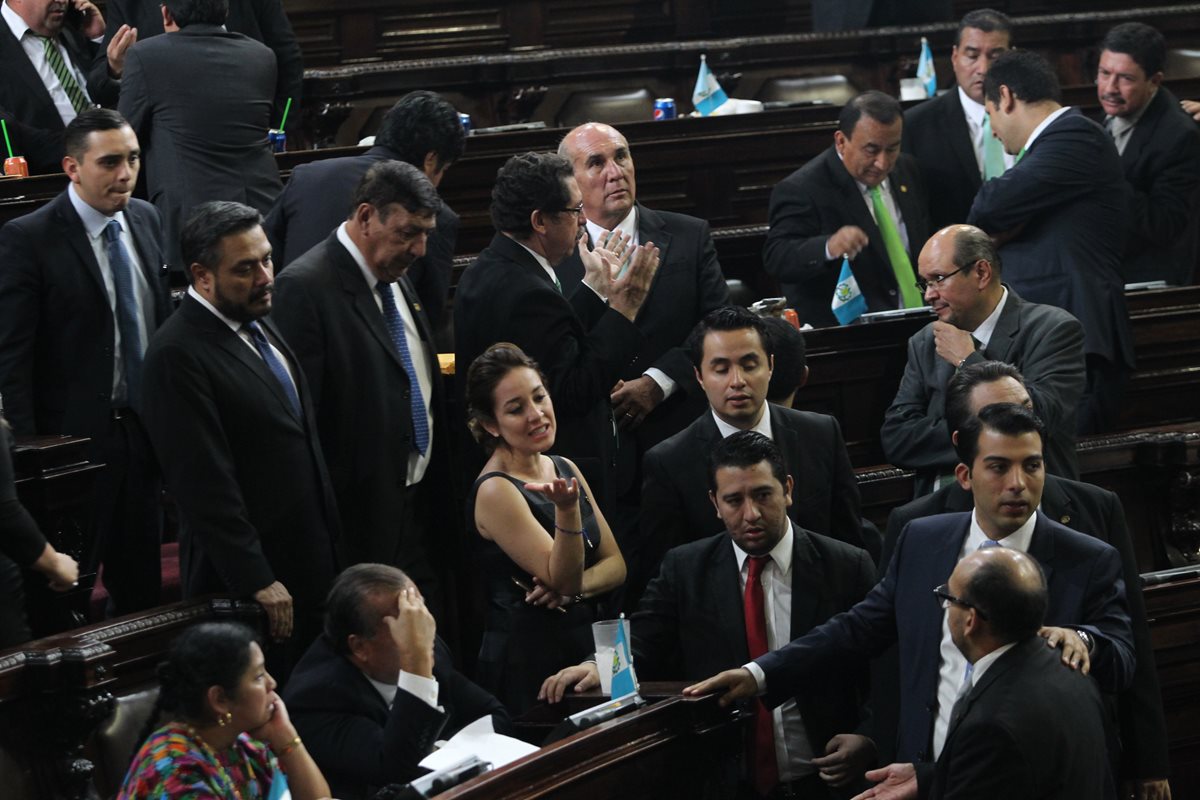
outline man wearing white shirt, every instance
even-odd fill
[[[416,585],[395,567],[368,563],[351,567],[338,576],[325,603],[324,633],[306,652],[283,692],[291,719],[336,797],[346,800],[364,800],[387,784],[409,782],[425,771],[417,764],[432,751],[436,740],[447,739],[463,727],[481,717],[491,715],[496,732],[509,733],[508,713],[499,701],[455,670],[449,649],[436,632],[436,623]]]
[[[781,450],[758,431],[739,431],[716,443],[707,465],[708,501],[726,530],[669,551],[656,578],[650,583],[631,622],[632,651],[639,678],[651,680],[696,680],[777,648],[858,602],[873,585],[872,562],[865,551],[800,527],[787,518],[795,482],[785,471]],[[782,706],[770,711],[754,701],[754,740],[747,754],[744,779],[751,796],[830,798],[825,783],[842,788],[856,784],[874,757],[874,746],[865,736],[849,733],[859,726],[863,669],[861,663],[821,677],[801,688]],[[542,697],[556,703],[568,690],[582,691],[599,684],[594,663],[566,669],[544,682]]]
[[[1002,283],[1001,258],[989,237],[976,227],[953,224],[932,236],[919,253],[918,269],[925,296],[938,318],[909,339],[907,363],[897,394],[886,412],[880,440],[890,463],[918,471],[916,496],[927,494],[952,480],[957,460],[945,426],[945,393],[952,376],[964,366],[993,359],[1014,365],[1022,372],[1038,413],[1048,424],[1046,451],[1047,471],[1061,477],[1078,478],[1074,436],[1076,407],[1084,387],[1083,333],[1079,322],[1062,309],[1028,302]]]
[[[966,14],[960,22],[950,60],[955,74],[955,84],[942,94],[915,105],[905,112],[902,150],[918,159],[925,186],[938,188],[929,194],[930,217],[934,229],[965,221],[975,195],[984,181],[996,177],[1012,165],[1014,157],[1004,152],[1002,145],[992,134],[984,107],[983,80],[993,60],[1011,47],[1011,22],[1004,13],[991,9],[977,9]]]
[[[423,254],[442,202],[424,172],[406,162],[384,160],[367,169],[354,192],[349,217],[323,241],[292,262],[278,278],[272,317],[295,352],[311,388],[318,428],[344,531],[343,549],[348,563],[377,562],[399,567],[416,583],[445,630],[451,628],[442,615],[442,587],[456,544],[449,530],[434,519],[457,518],[449,499],[435,489],[454,484],[449,464],[450,426],[447,421],[440,368],[428,318],[405,273]]]
[[[799,314],[800,321],[817,327],[837,325],[831,306],[843,259],[849,257],[855,279],[870,312],[919,307],[924,303],[915,287],[913,257],[930,232],[928,205],[919,167],[911,155],[900,153],[904,119],[897,99],[877,91],[868,91],[850,100],[841,111],[831,147],[777,184],[772,192],[769,210],[770,227],[763,252],[764,270],[780,279],[789,303]]]

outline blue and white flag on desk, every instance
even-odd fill
[[[925,87],[927,98],[933,98],[937,92],[937,82],[933,58],[930,47],[926,38],[922,36],[921,43],[921,50],[917,67],[917,77]]]
[[[847,325],[859,319],[867,310],[867,305],[852,271],[848,257],[844,256],[840,272],[831,303],[831,310],[837,319],[840,325]]]
[[[692,98],[695,110],[703,116],[708,116],[727,101],[727,96],[715,77],[708,68],[706,61],[706,56],[702,54],[700,66]]]
[[[625,632],[628,624],[621,615],[622,624],[618,625],[612,666],[611,698],[619,698],[634,693],[637,688],[630,650],[630,645]]]

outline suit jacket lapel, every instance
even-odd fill
[[[1020,328],[1020,315],[1019,308],[1022,302],[1019,296],[1009,287],[1007,300],[987,345],[984,350],[988,359],[1009,362],[1014,361],[1010,356],[1010,352],[1017,339]]]
[[[0,39],[4,44],[4,57],[5,69],[16,73],[25,85],[27,92],[37,96],[39,104],[45,105],[57,117],[58,113],[51,95],[38,75],[20,42],[13,34],[7,24],[0,24]],[[25,122],[35,126],[35,121],[31,119]]]
[[[148,332],[151,336],[165,318],[167,310],[161,296],[161,289],[163,281],[162,272],[161,253],[150,249],[150,242],[155,238],[151,227],[139,213],[134,213],[132,205],[125,209],[125,218],[129,223],[131,236],[141,264],[142,273],[149,287],[154,303],[154,309],[144,309]]]
[[[1122,168],[1126,169],[1137,162],[1145,145],[1153,139],[1158,123],[1165,110],[1165,104],[1172,100],[1166,90],[1160,87],[1136,125],[1131,132],[1124,151],[1121,155]]]
[[[1042,567],[1045,579],[1046,585],[1050,586],[1054,569],[1054,555],[1055,551],[1053,534],[1049,531],[1045,514],[1038,513],[1034,531],[1029,547],[1028,554],[1036,559]]]
[[[882,240],[882,236],[871,212],[866,205],[867,201],[857,183],[850,175],[837,153],[835,147],[830,147],[826,152],[826,167],[831,177],[831,181],[836,188],[836,195],[851,223],[857,225],[867,234],[869,241],[868,248],[885,267],[890,264]],[[840,254],[831,254],[836,257]]]
[[[947,752],[951,738],[959,725],[982,695],[1003,675],[1016,664],[1021,657],[1023,649],[1033,646],[1040,646],[1040,639],[1035,637],[1016,644],[993,662],[970,690],[960,707],[956,707],[947,730],[946,745],[943,749],[943,754]]]
[[[108,293],[93,249],[78,213],[74,209],[68,194],[65,190],[56,199],[56,212],[61,219],[64,239],[75,252],[80,264],[84,264],[87,272],[106,306],[110,304]]]
[[[661,273],[661,266],[667,263],[669,249],[672,237],[663,224],[661,216],[656,212],[638,204],[638,222],[639,244],[651,242],[660,250],[660,268],[654,275],[648,294],[653,291]],[[639,317],[645,310],[645,303],[639,313]]]
[[[782,454],[785,466],[793,479],[793,499],[805,496],[804,485],[804,474],[800,464],[796,463],[795,454],[799,452],[801,448],[798,433],[786,424],[781,411],[772,403],[767,403],[767,411],[770,415],[772,437]]]
[[[909,190],[907,176],[901,174],[900,163],[888,177],[888,183],[896,206],[899,210],[908,240],[907,252],[910,256],[910,261],[915,260],[914,256],[924,244],[918,240],[922,234],[913,227],[914,221],[918,219],[917,200],[913,192]]]
[[[1047,476],[1044,486],[1041,508],[1046,515],[1061,524],[1068,525],[1079,513],[1070,495],[1063,491],[1063,484],[1051,476]]]
[[[805,634],[823,620],[817,619],[817,610],[823,598],[823,589],[826,579],[819,555],[810,537],[797,526],[792,524],[793,538],[793,553],[791,587],[792,602],[791,607],[790,636],[795,639]]]
[[[368,286],[357,263],[352,256],[336,238],[336,232],[325,241],[328,256],[335,266],[342,288],[351,298],[351,304],[362,323],[391,358],[407,382],[407,376],[402,359],[387,329],[381,310],[375,299],[374,288]]]
[[[963,167],[963,174],[973,176],[973,189],[978,190],[982,182],[969,125],[956,89],[953,89],[946,94],[941,106],[942,112],[941,116],[946,133],[944,138]],[[932,187],[926,186],[926,192],[931,191]]]
[[[729,663],[744,664],[750,660],[746,633],[743,594],[739,569],[732,545],[728,542],[723,542],[715,548],[712,560],[712,574],[716,579],[713,605],[717,615],[717,630],[729,631],[727,640],[732,648],[734,660]]]

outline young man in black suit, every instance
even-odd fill
[[[272,638],[287,644],[268,653],[272,671],[281,682],[321,628],[320,606],[339,568],[335,545],[340,533],[337,508],[318,439],[311,394],[299,362],[270,320],[273,280],[270,247],[256,210],[234,202],[213,202],[199,205],[184,229],[181,250],[189,262],[191,284],[177,312],[155,335],[145,359],[146,425],[179,512],[181,573],[185,598],[215,592],[255,598],[266,609]]]
[[[1116,797],[1110,777],[1101,765],[1105,752],[1103,710],[1095,683],[1086,676],[1062,667],[1038,635],[1048,606],[1046,581],[1036,560],[1018,551],[996,547],[971,553],[959,562],[946,584],[932,590],[945,610],[952,643],[970,665],[958,691],[944,749],[935,764],[895,763],[866,775],[881,784],[855,798],[972,798],[976,800],[1001,800],[1014,797],[1064,800]]]
[[[779,447],[755,431],[742,431],[717,442],[707,463],[708,500],[727,531],[672,549],[644,594],[631,623],[632,650],[638,677],[647,680],[696,680],[720,670],[743,664],[755,653],[753,609],[765,614],[766,647],[774,649],[861,601],[873,584],[873,564],[865,551],[797,526],[786,514],[792,502],[793,478],[786,472]],[[874,758],[874,744],[864,736],[846,733],[858,727],[865,669],[839,668],[810,683],[776,712],[762,711],[770,724],[771,759],[778,771],[766,776],[757,774],[757,757],[748,764],[747,777],[760,792],[768,792],[780,783],[804,797],[831,797],[822,780],[836,787],[854,785]],[[581,692],[599,684],[594,662],[563,670],[544,683],[541,697],[555,703],[571,688]],[[799,761],[814,761],[815,770]]]
[[[96,109],[80,113],[65,129],[67,153],[61,163],[71,182],[66,190],[37,211],[6,224],[0,234],[0,389],[5,411],[17,435],[78,435],[91,439],[88,460],[106,465],[96,482],[92,500],[93,552],[81,554],[85,573],[102,563],[113,614],[126,614],[159,604],[161,507],[159,474],[141,418],[145,397],[142,364],[148,341],[170,312],[163,262],[162,231],[158,212],[150,204],[131,198],[140,165],[140,144],[130,126],[115,111]]]
[[[435,740],[448,739],[465,725],[489,715],[497,732],[508,733],[509,715],[499,701],[458,672],[417,587],[398,568],[380,564],[361,564],[348,568],[335,582],[325,603],[324,634],[312,644],[292,675],[283,693],[291,718],[314,760],[328,781],[333,794],[344,800],[365,800],[385,784],[408,782],[425,772],[417,764],[432,751]]]
[[[341,517],[344,553],[348,563],[377,562],[400,567],[419,587],[428,604],[445,628],[442,600],[443,575],[459,552],[450,522],[459,519],[450,488],[458,477],[450,468],[450,438],[441,373],[429,322],[406,274],[409,266],[423,255],[441,202],[432,184],[419,169],[402,161],[382,160],[368,170],[355,190],[350,215],[332,234],[294,262],[277,280],[273,318],[296,354],[311,389],[318,430]]]

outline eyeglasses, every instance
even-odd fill
[[[569,213],[573,214],[578,218],[583,218],[584,214],[584,210],[583,201],[579,205],[572,207],[553,209],[548,210],[548,213]]]
[[[937,275],[927,280],[923,278],[919,278],[915,281],[915,285],[923,295],[929,287],[940,288],[946,280],[955,275],[963,272],[973,267],[975,263],[971,263],[960,267],[953,272],[943,275]]]
[[[948,584],[943,584],[933,589],[933,593],[938,599],[943,609],[948,609],[953,604],[972,609],[983,619],[987,620],[988,616],[976,605],[968,601],[964,600],[949,593]]]

